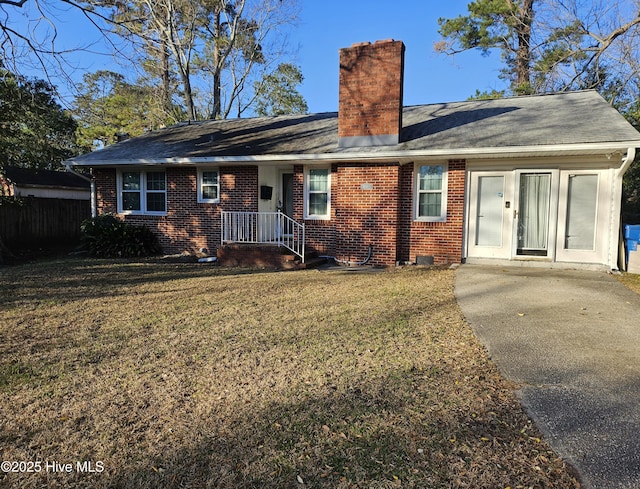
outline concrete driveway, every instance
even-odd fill
[[[524,407],[557,453],[577,469],[584,487],[590,489],[640,488],[640,296],[626,288],[607,273],[586,271],[464,265],[457,270],[455,293],[461,310],[505,377],[519,384],[518,395]]]

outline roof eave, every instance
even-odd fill
[[[15,187],[22,188],[47,189],[63,190],[84,191],[90,191],[89,185],[85,186],[72,186],[66,185],[44,184],[39,184],[24,183],[20,184],[14,184]]]
[[[602,155],[610,157],[616,154],[624,155],[631,148],[640,148],[640,140],[612,142],[501,147],[442,149],[403,150],[381,149],[374,151],[347,151],[331,153],[307,154],[290,154],[190,157],[154,158],[106,160],[99,160],[91,162],[84,162],[71,159],[67,161],[71,166],[86,167],[138,166],[157,165],[170,166],[177,165],[181,166],[241,164],[254,165],[261,164],[270,165],[298,163],[311,164],[324,164],[336,162],[361,161],[377,162],[392,161],[404,163],[421,159],[486,159],[594,155]]]

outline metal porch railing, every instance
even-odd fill
[[[304,264],[305,246],[305,232],[304,225],[292,219],[281,212],[243,212],[221,211],[222,226],[221,230],[222,244],[233,243],[269,244],[283,246],[301,258]]]

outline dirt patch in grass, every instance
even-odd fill
[[[454,271],[416,268],[365,274],[309,271],[272,273],[227,270],[211,266],[69,260],[0,269],[0,451],[3,460],[41,462],[39,473],[0,473],[2,487],[235,488],[299,488],[303,487],[372,488],[395,487],[435,488],[580,487],[562,461],[553,453],[517,403],[512,386],[502,379],[463,319],[453,296]],[[51,470],[53,462],[73,465],[70,473]]]

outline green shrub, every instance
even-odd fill
[[[106,214],[85,220],[81,225],[83,247],[90,255],[98,257],[120,258],[150,256],[160,253],[161,249],[156,235],[146,226],[137,226],[126,223],[110,214]]]

